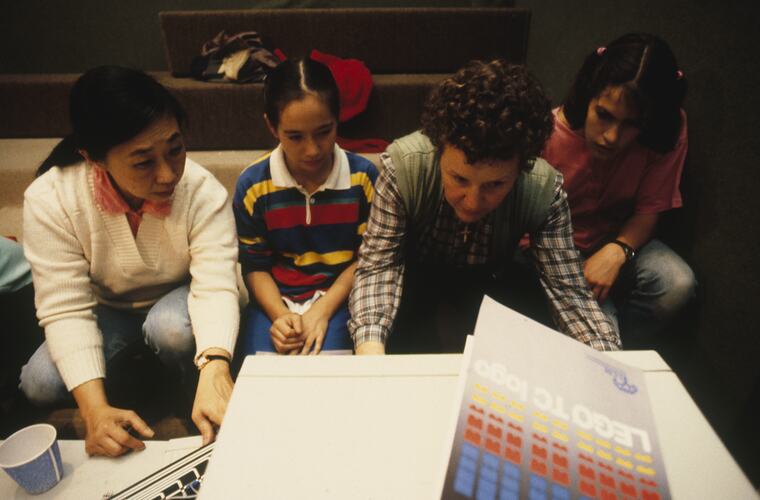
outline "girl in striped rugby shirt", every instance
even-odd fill
[[[369,160],[344,151],[335,144],[340,103],[338,89],[329,69],[315,60],[285,60],[268,75],[265,87],[266,106],[264,118],[270,130],[280,143],[273,151],[246,169],[238,180],[233,204],[239,240],[240,256],[244,279],[251,297],[241,338],[244,353],[277,352],[283,354],[317,354],[322,351],[350,353],[353,345],[347,330],[348,312],[346,301],[352,284],[357,252],[368,216],[377,170]]]

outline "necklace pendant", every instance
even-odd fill
[[[470,233],[469,225],[465,225],[465,226],[461,232],[460,230],[460,234],[461,234],[463,239],[463,243],[467,243],[469,239]]]

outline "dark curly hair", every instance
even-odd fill
[[[511,64],[499,58],[489,62],[471,61],[454,75],[440,83],[431,93],[426,103],[422,118],[422,131],[440,149],[446,144],[461,150],[469,163],[487,160],[508,160],[518,155],[521,169],[530,169],[551,133],[553,121],[550,102],[539,83],[524,66]]]

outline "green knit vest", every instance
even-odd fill
[[[407,216],[408,231],[413,238],[418,237],[424,227],[432,224],[443,195],[437,150],[427,137],[419,131],[394,141],[387,149],[395,168],[397,182]],[[554,197],[554,186],[557,173],[544,159],[537,158],[531,170],[521,172],[513,188],[493,214],[494,220],[494,235],[492,246],[491,259],[497,262],[502,260],[505,255],[511,257],[518,242],[524,234],[534,232],[545,222],[550,205]],[[407,241],[407,248],[416,248],[416,241]]]

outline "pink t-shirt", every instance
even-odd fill
[[[574,131],[558,118],[558,107],[554,112],[554,130],[546,145],[542,156],[564,176],[564,188],[568,195],[576,246],[582,251],[593,249],[611,235],[615,236],[629,217],[635,214],[649,214],[662,212],[682,205],[679,183],[688,146],[686,116],[682,109],[682,126],[676,148],[665,154],[658,154],[636,143],[620,157],[610,161],[597,160],[592,157],[581,131]]]

